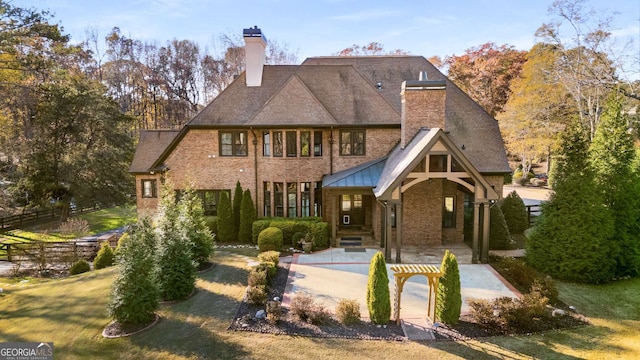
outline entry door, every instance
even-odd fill
[[[341,225],[346,226],[364,226],[364,211],[363,194],[341,194],[341,202],[340,221]]]

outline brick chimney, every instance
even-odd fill
[[[263,67],[266,61],[266,38],[258,27],[257,26],[247,29],[243,29],[243,36],[245,43],[246,84],[248,86],[261,86],[262,81]]]
[[[445,112],[446,84],[445,80],[428,80],[426,71],[424,71],[419,74],[419,80],[410,80],[402,82],[401,93],[402,112],[401,117],[401,147],[404,149],[421,128],[438,128],[445,129]]]

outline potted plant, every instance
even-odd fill
[[[313,240],[310,234],[308,233],[298,241],[301,246],[303,251],[308,254],[312,252],[313,246]]]

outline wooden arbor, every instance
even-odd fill
[[[437,291],[439,278],[443,275],[439,268],[433,265],[413,264],[406,264],[404,265],[394,265],[390,267],[394,274],[395,289],[394,298],[394,314],[397,325],[400,325],[401,293],[406,282],[410,277],[417,275],[422,275],[427,277],[427,283],[429,287],[427,316],[435,322],[435,310],[437,298]]]

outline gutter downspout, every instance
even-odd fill
[[[330,148],[330,175],[333,175],[333,142],[334,144],[333,137],[333,125],[330,129],[330,136],[329,140]]]
[[[257,146],[258,142],[257,137],[252,127],[250,127],[250,130],[253,136],[253,140],[252,142],[254,146],[254,171],[255,195],[255,199],[254,203],[256,204],[255,210],[256,214],[255,213],[257,219],[258,216],[258,205],[257,207],[258,201],[257,202],[258,196],[258,173],[257,152]]]

